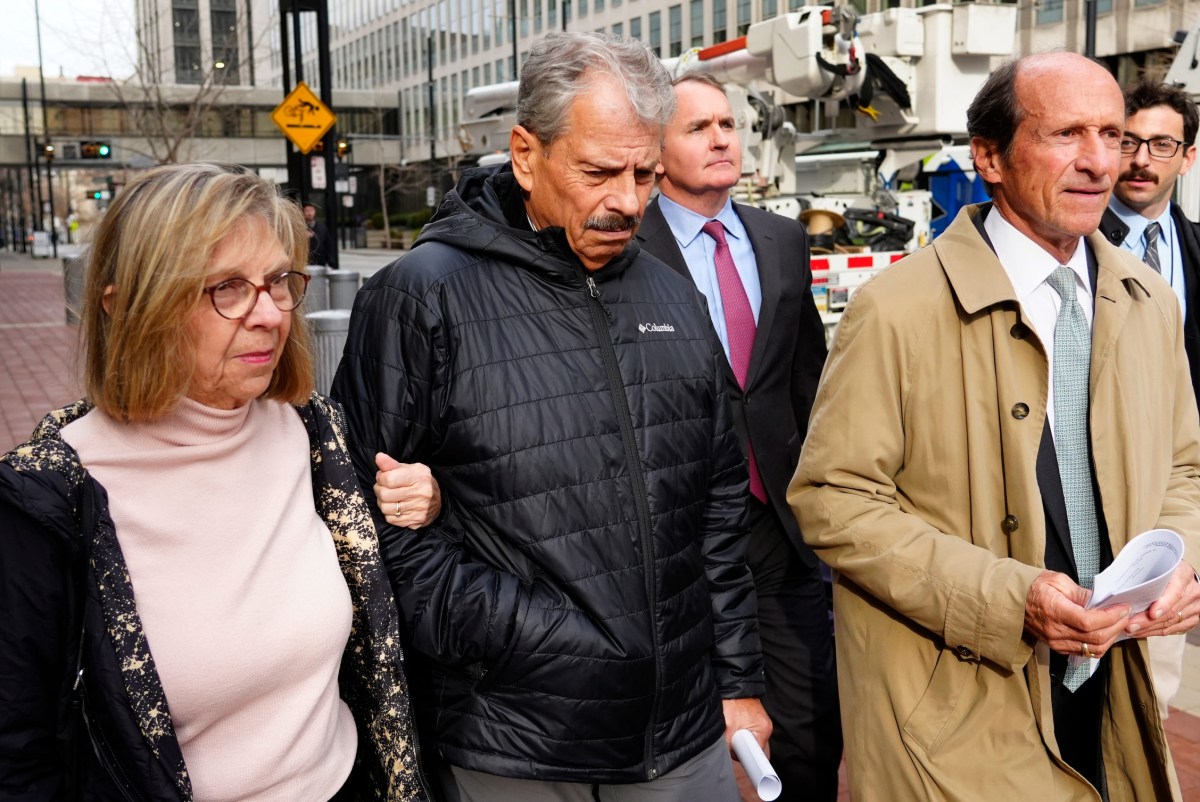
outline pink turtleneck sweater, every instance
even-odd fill
[[[118,540],[129,569],[136,602],[198,802],[327,801],[350,774],[357,744],[354,721],[338,692],[338,670],[352,622],[351,601],[329,531],[314,509],[308,435],[294,408],[261,399],[235,410],[217,410],[185,398],[176,411],[150,424],[124,424],[95,409],[63,429],[63,436],[107,493]]]

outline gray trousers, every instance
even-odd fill
[[[717,742],[675,769],[652,781],[633,784],[592,784],[515,779],[451,767],[462,802],[723,802],[735,802],[740,798],[733,778],[731,757],[723,736]]]

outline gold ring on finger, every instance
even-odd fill
[[[1086,658],[1091,658],[1093,656],[1086,642],[1081,642],[1081,655]]]
[[[394,507],[393,516],[398,517],[401,515],[401,505],[398,501],[394,503]]]

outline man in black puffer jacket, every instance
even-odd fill
[[[652,188],[663,128],[675,106],[669,76],[644,46],[586,34],[551,34],[531,51],[522,76],[510,166],[467,171],[409,254],[372,278],[357,296],[346,351],[332,390],[347,410],[356,467],[365,488],[374,485],[376,452],[429,464],[444,494],[443,514],[431,527],[413,532],[389,526],[390,504],[377,514],[383,555],[411,642],[430,664],[425,688],[414,685],[418,707],[423,693],[436,751],[450,763],[462,799],[608,798],[608,786],[623,785],[624,799],[642,799],[639,784],[679,790],[654,799],[723,800],[735,798],[725,737],[745,727],[764,743],[771,728],[759,701],[763,684],[754,592],[744,557],[747,470],[731,425],[719,347],[700,296],[689,281],[638,249],[632,235]]]

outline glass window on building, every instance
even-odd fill
[[[641,17],[634,17],[629,21],[630,38],[639,41],[642,39],[642,22]]]
[[[558,28],[558,0],[546,0],[546,23],[552,31]]]
[[[25,131],[23,110],[17,102],[0,102],[0,135],[24,135]]]
[[[100,107],[90,109],[90,129],[87,133],[95,135],[115,136],[124,134],[127,130],[126,112],[124,108],[114,107],[108,108]]]
[[[594,0],[593,4],[593,8],[596,13],[603,11],[605,7],[605,0]]]
[[[213,57],[214,77],[221,82],[229,84],[240,84],[239,54],[236,45],[228,46],[213,46]]]
[[[565,30],[571,18],[571,0],[562,0],[563,28]]]
[[[577,10],[578,16],[582,18],[587,16],[587,0],[577,0]]]
[[[176,73],[176,82],[183,84],[200,84],[202,79],[200,46],[176,46],[174,50]]]
[[[778,14],[778,0],[762,0],[762,19],[770,19],[776,17]]]
[[[175,44],[199,44],[199,13],[194,7],[176,6],[172,9],[173,19],[173,35]]]
[[[703,11],[703,0],[690,0],[689,12],[690,14],[690,47],[696,48],[703,46],[704,42],[703,20],[704,16]]]
[[[407,77],[410,73],[410,38],[411,34],[409,24],[409,18],[405,17],[400,20],[400,46],[401,50],[400,59],[403,77]]]
[[[751,4],[751,0],[736,0],[737,18],[737,36],[744,36],[746,33],[751,22],[751,15],[752,9]]]
[[[542,32],[543,24],[543,9],[541,0],[532,0],[534,6],[533,10],[534,20],[534,30],[535,34],[539,34]]]
[[[273,136],[278,134],[279,130],[271,118],[272,109],[254,109],[251,114],[252,122],[252,136],[265,136],[269,134]]]
[[[46,122],[51,136],[76,136],[87,135],[91,133],[85,113],[86,109],[82,107],[58,107],[48,105],[46,111]],[[36,113],[30,116],[37,118],[38,125],[35,130],[40,130],[41,115]],[[23,126],[20,133],[24,132]]]
[[[681,5],[675,5],[668,8],[669,18],[669,53],[671,57],[676,57],[682,54],[682,9]]]
[[[617,22],[612,25],[612,36],[623,38],[624,36],[624,26],[622,22]]]
[[[1142,7],[1153,6],[1162,4],[1165,0],[1134,0],[1134,7]],[[1097,7],[1098,13],[1102,13],[1105,9],[1103,3],[1099,3]],[[1112,4],[1111,0],[1107,0],[1108,11],[1111,11]]]
[[[219,10],[214,7],[210,15],[212,30],[212,39],[214,44],[228,45],[237,43],[237,27],[236,11]]]
[[[662,57],[661,12],[656,11],[649,14],[649,39],[648,46],[653,53],[660,58]]]
[[[451,75],[450,102],[450,117],[448,121],[450,129],[456,128],[459,120],[458,109],[460,104],[459,83],[459,75]]]
[[[728,0],[713,0],[712,12],[713,42],[715,44],[726,41],[727,35],[727,6]]]
[[[1063,21],[1063,0],[1038,0],[1036,5],[1035,24],[1040,25],[1058,23]]]

